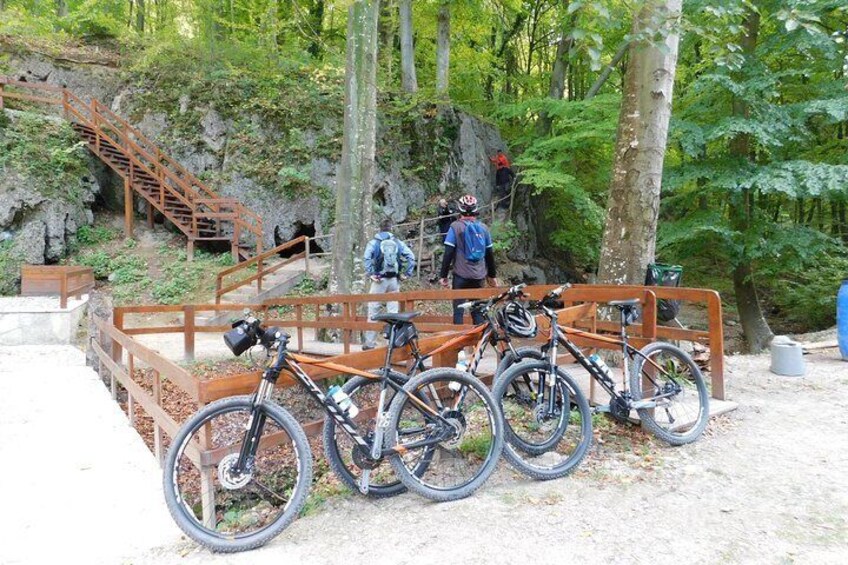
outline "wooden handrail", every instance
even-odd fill
[[[89,128],[97,134],[97,140],[101,139],[122,150],[134,169],[140,170],[158,180],[161,189],[160,196],[153,204],[185,232],[186,223],[171,216],[164,210],[164,198],[166,194],[176,199],[191,210],[192,215],[198,212],[197,207],[201,205],[211,205],[215,208],[214,200],[226,201],[232,208],[233,216],[214,218],[220,221],[231,221],[235,224],[234,239],[238,238],[242,232],[252,233],[256,237],[257,251],[261,250],[263,234],[262,222],[259,216],[234,199],[225,199],[198,179],[174,159],[162,151],[160,147],[127,121],[98,100],[94,99],[90,103],[86,103],[65,88],[48,84],[23,82],[0,76],[0,85],[24,89],[60,94],[56,99],[0,89],[0,108],[4,98],[62,106],[67,117]],[[197,226],[196,219],[190,219],[188,225]],[[186,235],[196,237],[196,230]],[[99,141],[95,149],[100,150]]]
[[[219,272],[216,276],[216,280],[215,303],[219,304],[223,295],[236,289],[251,283],[256,280],[260,281],[259,284],[261,287],[261,280],[267,275],[272,273],[286,265],[291,263],[305,256],[305,254],[299,254],[279,263],[268,270],[262,270],[262,262],[277,255],[281,252],[297,245],[305,243],[307,238],[306,236],[299,236],[299,237],[274,247],[232,267],[229,267]],[[258,272],[254,275],[238,282],[225,287],[223,283],[225,277],[237,272],[244,270],[255,264],[258,268]]]

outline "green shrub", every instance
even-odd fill
[[[79,264],[93,268],[93,273],[96,279],[103,280],[108,277],[112,270],[112,258],[104,251],[99,251],[87,252],[79,257]]]
[[[110,241],[117,237],[117,233],[114,229],[104,226],[81,226],[76,233],[76,240],[80,246],[91,246]]]
[[[13,254],[13,248],[14,242],[11,238],[0,243],[0,295],[16,295],[18,291],[19,276],[20,272],[21,259]]]
[[[771,286],[771,302],[778,310],[779,315],[797,331],[801,332],[823,330],[835,325],[836,305],[836,297],[842,280],[848,277],[848,254],[840,255],[823,255],[819,261],[784,278],[775,281]]]

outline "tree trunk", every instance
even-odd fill
[[[744,251],[742,255],[737,261],[733,271],[734,291],[739,315],[749,352],[754,353],[761,351],[771,340],[773,334],[763,314],[754,282],[754,272],[751,260]],[[730,219],[732,227],[740,233],[749,230],[754,207],[753,196],[749,190],[744,190],[731,196]],[[756,11],[749,10],[745,18],[743,35],[739,40],[748,63],[755,52],[759,32],[760,16]],[[754,160],[754,153],[751,136],[746,133],[739,133],[730,142],[730,155],[743,159]],[[747,117],[750,109],[743,99],[734,97],[732,101],[733,116]]]
[[[145,0],[136,0],[136,15],[135,28],[139,33],[143,33],[145,28]]]
[[[376,138],[376,81],[378,38],[379,0],[356,0],[348,10],[347,50],[343,145],[337,178],[337,192],[331,278],[329,290],[331,294],[359,293],[364,291],[363,252],[372,232],[372,182],[374,166]]]
[[[572,38],[567,38],[568,32],[573,26],[576,18],[576,13],[569,19],[563,19],[565,23],[560,31],[560,36],[557,42],[556,51],[550,79],[548,97],[554,100],[561,100],[564,94],[566,74],[569,63],[568,54],[573,43]],[[536,128],[537,137],[546,137],[550,134],[553,120],[546,110],[540,113]],[[570,0],[563,0],[562,5],[563,14],[567,13]]]
[[[323,23],[325,8],[325,0],[314,0],[309,12],[309,18],[310,32],[312,36],[308,50],[313,57],[320,58],[322,51],[322,44],[321,40],[323,32]]]
[[[618,284],[643,284],[648,264],[654,259],[662,172],[670,117],[679,38],[677,32],[682,0],[646,0],[634,16],[632,36],[642,36],[654,22],[667,17],[671,25],[661,45],[645,39],[630,46],[630,58],[625,77],[625,88],[619,119],[610,191],[598,275],[599,282]]]
[[[440,94],[447,94],[449,83],[450,51],[450,6],[449,1],[443,1],[439,7],[437,19],[437,45],[436,78],[436,92]]]
[[[62,19],[68,15],[68,5],[67,0],[56,0],[56,4],[57,16]]]
[[[413,38],[413,29],[411,0],[399,0],[399,26],[401,54],[401,67],[402,87],[405,92],[410,93],[416,93],[418,89],[415,61]]]

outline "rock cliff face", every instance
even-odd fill
[[[64,255],[70,237],[74,235],[80,226],[93,223],[91,207],[101,187],[93,172],[93,159],[69,137],[72,133],[67,125],[50,118],[38,118],[7,109],[0,117],[0,145],[2,169],[0,176],[0,240],[13,242],[7,253],[29,264],[42,264],[56,261]],[[37,160],[41,154],[46,162],[50,156],[58,156],[53,169],[43,167]],[[50,139],[49,143],[41,143],[38,136],[29,139],[30,130],[38,130],[38,134]],[[21,147],[22,143],[31,143],[31,148]]]
[[[234,112],[220,96],[204,98],[201,89],[186,89],[193,94],[158,91],[138,80],[124,84],[115,69],[92,64],[81,65],[54,61],[42,55],[15,53],[7,60],[5,72],[18,79],[67,86],[84,99],[96,97],[129,120],[189,169],[225,196],[237,198],[264,218],[266,248],[300,234],[326,235],[333,225],[335,180],[341,142],[341,110],[312,112],[325,114],[305,125],[281,119],[265,119],[258,113]],[[497,128],[448,105],[421,105],[398,112],[382,111],[379,126],[374,195],[378,218],[381,213],[399,222],[435,214],[435,202],[440,195],[454,198],[470,191],[484,203],[491,199],[495,173],[487,158],[504,145]],[[65,209],[46,212],[53,204],[44,202],[41,223],[27,227],[34,241],[45,240],[43,260],[52,260],[60,255],[58,217],[65,217],[65,231],[89,217]],[[120,210],[122,194],[109,180],[109,175],[95,165],[80,183],[88,183],[90,196],[102,188],[101,200]],[[516,258],[524,261],[533,255],[534,239],[528,236],[519,247]],[[16,203],[38,200],[37,190],[27,189],[13,198]],[[39,255],[37,242],[27,251],[29,260]],[[20,185],[6,174],[3,183]],[[527,219],[520,219],[522,230],[528,226]]]

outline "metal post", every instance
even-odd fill
[[[304,254],[305,270],[306,274],[310,274],[310,238],[306,236],[305,241],[305,256]]]

